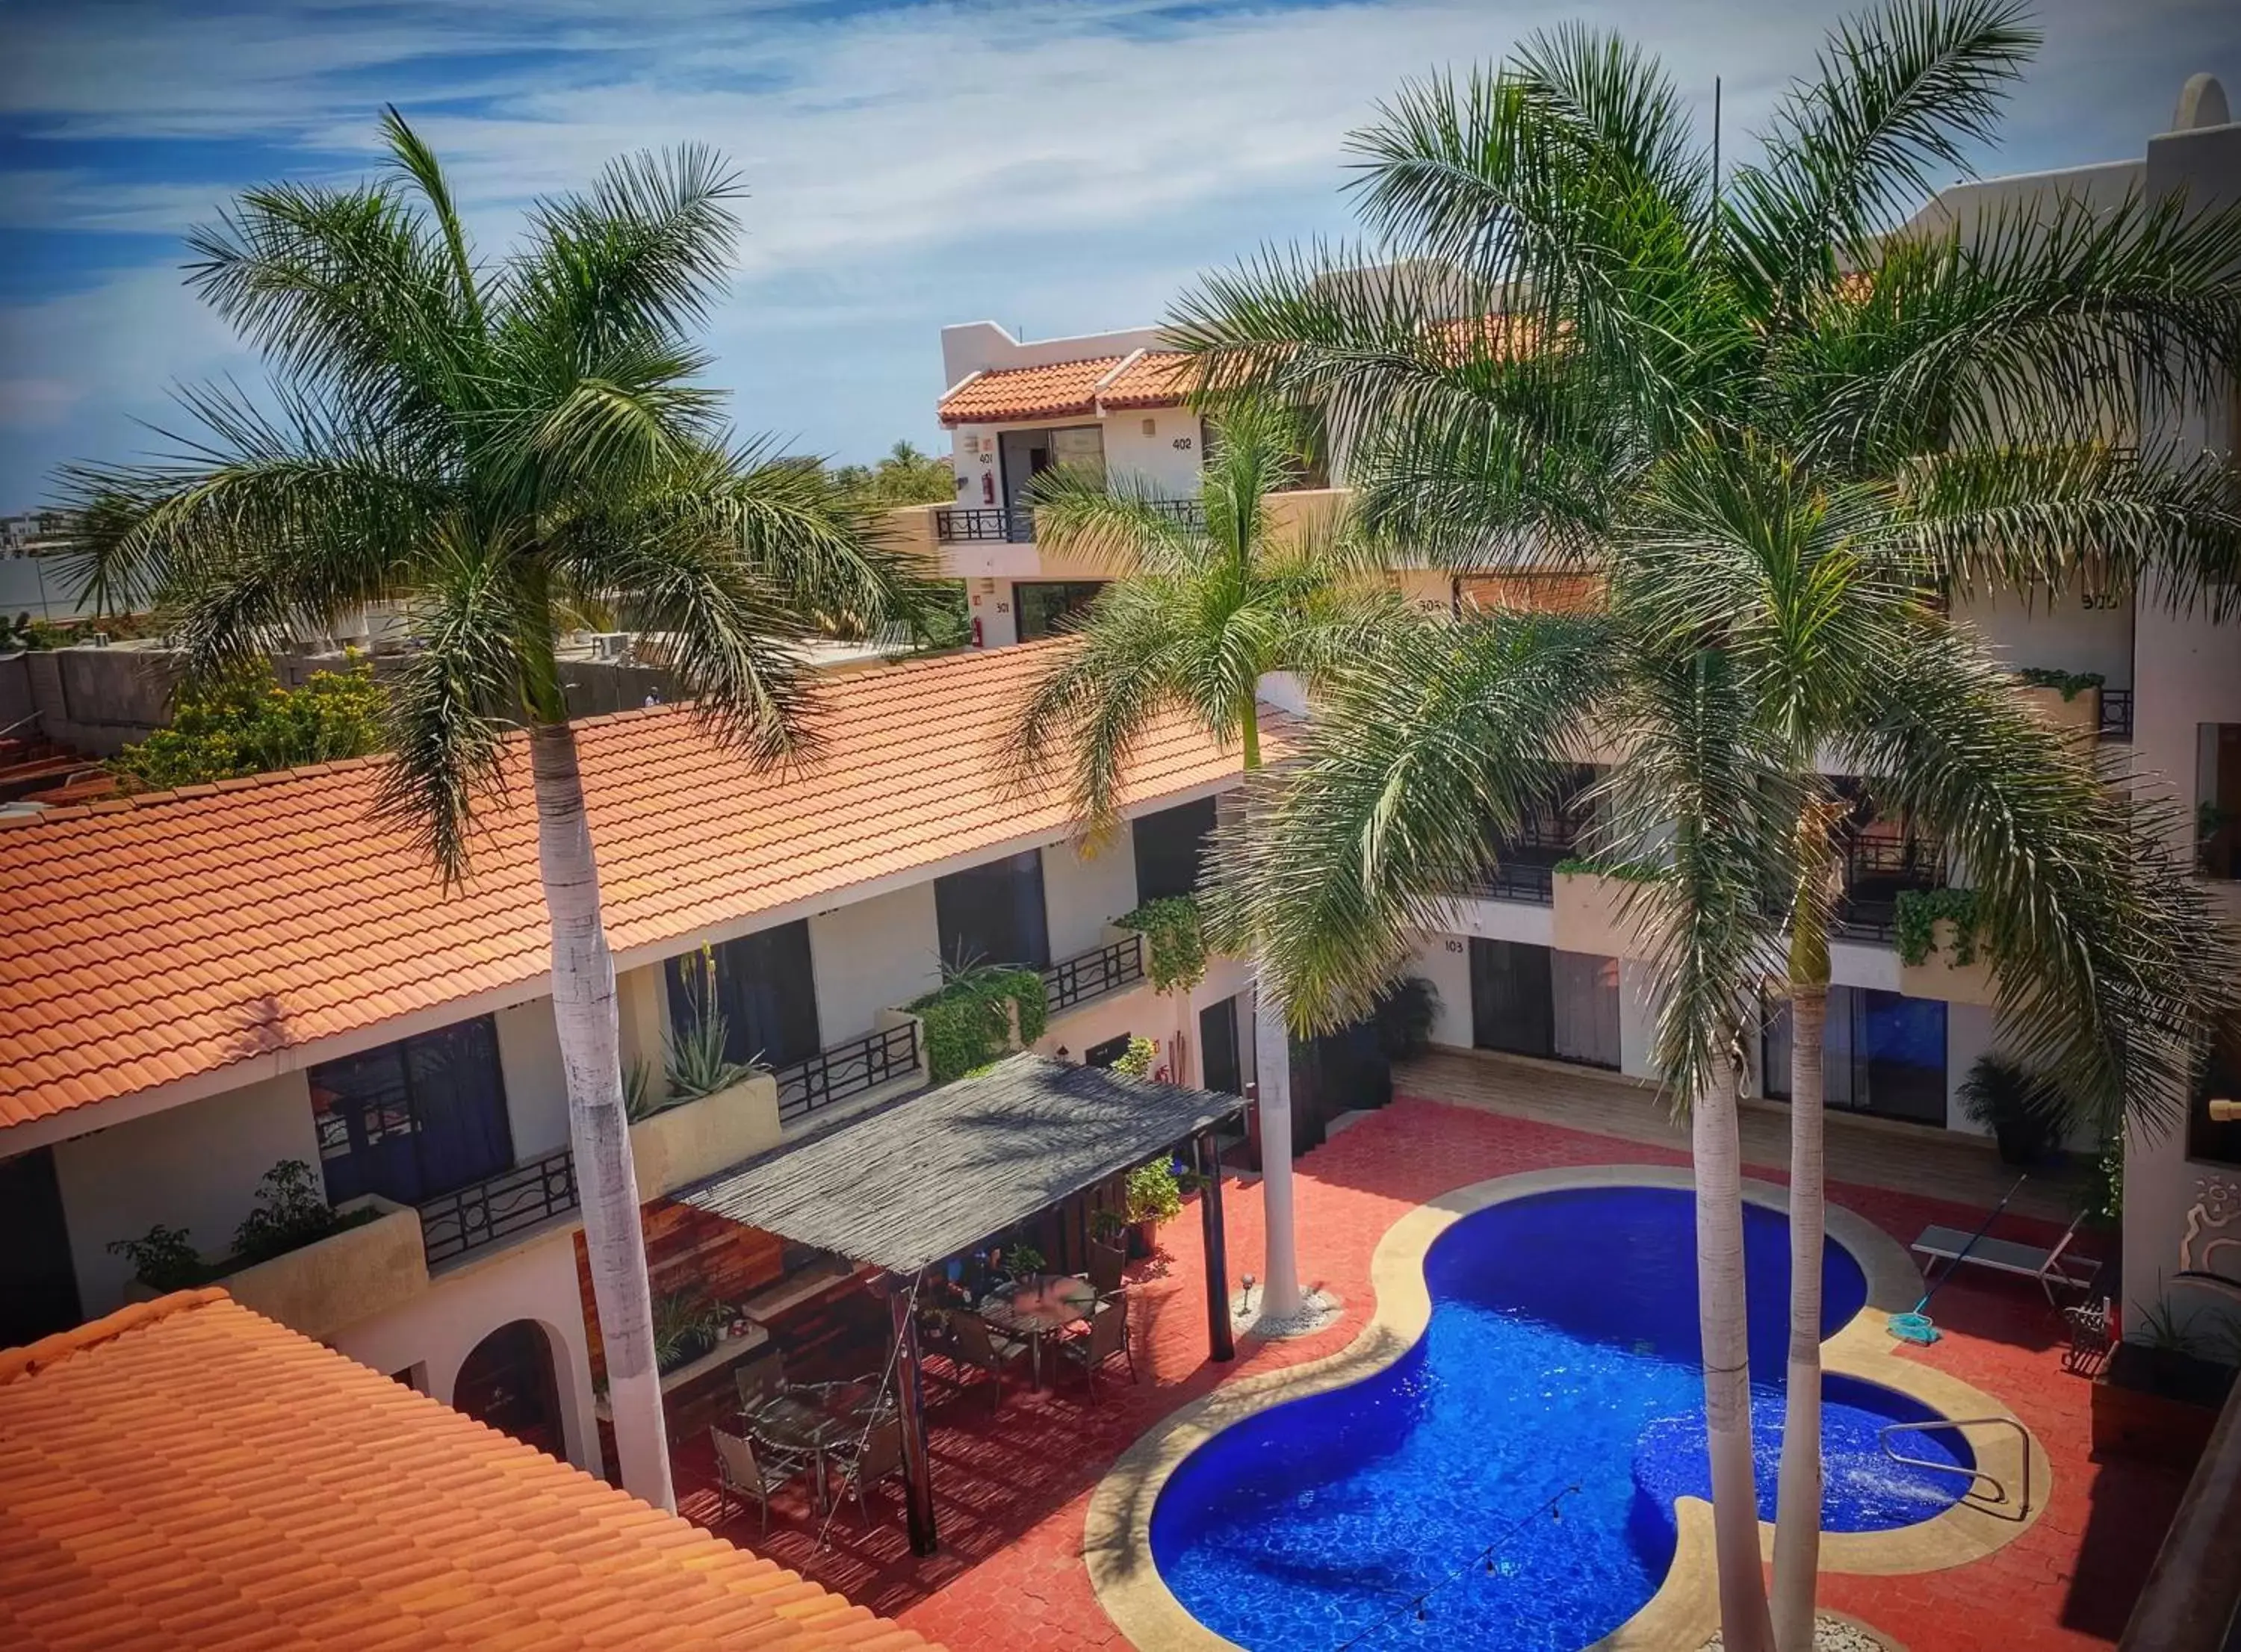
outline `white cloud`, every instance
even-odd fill
[[[0,177],[0,221],[45,229],[170,231],[211,216],[220,147],[197,142],[164,168],[171,139],[243,139],[289,156],[291,176],[330,176],[371,152],[378,103],[396,99],[445,157],[488,252],[499,247],[530,197],[579,185],[615,153],[691,140],[715,144],[739,164],[750,187],[736,292],[709,330],[719,380],[740,387],[747,422],[799,431],[813,447],[872,452],[902,432],[929,438],[939,324],[985,314],[1046,332],[1132,324],[1154,317],[1192,272],[1248,252],[1256,240],[1347,231],[1341,141],[1401,79],[1435,65],[1490,60],[1530,30],[1572,15],[1617,28],[1662,54],[1687,97],[1706,108],[1713,74],[1726,77],[1730,144],[1812,60],[1823,21],[1850,0],[1818,0],[1816,17],[1779,0],[1689,4],[1528,0],[1495,14],[1474,0],[1396,0],[1174,16],[1141,0],[926,2],[837,17],[788,6],[538,0],[482,6],[269,0],[200,9],[92,1],[11,21],[11,58],[0,70],[0,118],[30,137],[137,139],[151,159],[123,181],[72,160]],[[7,371],[74,391],[30,395],[42,439],[0,443],[0,506],[65,451],[100,451],[119,438],[121,410],[159,406],[162,385],[239,360],[165,268],[110,278],[66,298],[0,311],[0,340],[33,351]],[[2030,142],[1999,157],[2003,167],[2140,152],[2199,50],[2241,51],[2241,29],[2208,0],[2155,0],[2117,19],[2097,0],[2051,0],[2041,16],[2053,39],[2010,129]]]

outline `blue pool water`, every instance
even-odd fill
[[[1686,1190],[1628,1187],[1554,1192],[1499,1204],[1459,1220],[1434,1244],[1424,1264],[1434,1308],[1425,1335],[1395,1363],[1357,1385],[1274,1407],[1222,1431],[1187,1458],[1164,1486],[1151,1522],[1154,1557],[1169,1588],[1199,1621],[1254,1652],[1333,1652],[1335,1648],[1498,1647],[1521,1652],[1577,1652],[1632,1615],[1659,1587],[1675,1551],[1674,1498],[1708,1495],[1690,1197]],[[1879,1530],[1928,1519],[1956,1500],[1963,1479],[1894,1465],[1879,1450],[1878,1428],[1932,1415],[1896,1391],[1833,1375],[1824,1382],[1825,1528],[1836,1531]],[[1755,1427],[1763,1516],[1772,1518],[1786,1335],[1787,1221],[1776,1212],[1745,1207]],[[1848,1321],[1864,1305],[1866,1284],[1858,1262],[1831,1241],[1824,1260],[1824,1334]],[[1910,1454],[1966,1464],[1967,1447],[1944,1433],[1907,1437]],[[1573,1483],[1555,1519],[1542,1507]],[[1410,1603],[1429,1588],[1420,1622]]]

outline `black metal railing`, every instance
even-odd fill
[[[1034,537],[1034,512],[1031,506],[941,507],[933,511],[935,539],[941,543],[1033,543]],[[1202,503],[1195,498],[1146,501],[1150,509],[1191,530],[1202,529],[1205,518]]]
[[[2098,732],[2101,739],[2114,741],[2130,741],[2133,732],[2133,690],[2103,687],[2099,692],[2099,718]]]
[[[935,538],[940,543],[999,543],[1032,540],[1032,512],[1023,510],[1016,512],[1006,507],[940,508],[933,512]]]
[[[1481,898],[1542,905],[1553,905],[1555,862],[1504,861],[1469,880],[1465,893]]]
[[[900,1078],[914,1075],[919,1068],[918,1022],[913,1020],[834,1046],[775,1072],[780,1122],[791,1123],[835,1103],[858,1096]]]
[[[1042,971],[1048,1011],[1054,1014],[1144,979],[1141,938],[1132,936],[1051,965]]]
[[[1939,844],[1918,837],[1896,838],[1871,836],[1855,838],[1844,845],[1844,880],[1848,886],[1867,880],[1890,880],[1923,887],[1942,886],[1944,881],[1943,853]]]
[[[431,1267],[491,1244],[578,1207],[579,1196],[572,1154],[565,1147],[483,1180],[418,1204],[426,1261]]]
[[[1896,940],[1896,904],[1893,900],[1848,898],[1838,904],[1830,921],[1831,937],[1862,943],[1889,945]]]

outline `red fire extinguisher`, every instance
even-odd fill
[[[994,479],[993,472],[984,471],[981,475],[981,487],[984,505],[993,505],[994,502]]]
[[[976,649],[985,647],[982,619],[977,615],[971,619],[971,630],[972,645]]]

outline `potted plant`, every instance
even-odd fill
[[[1126,1220],[1130,1228],[1129,1254],[1133,1259],[1148,1256],[1154,1253],[1157,1224],[1180,1214],[1183,1196],[1174,1166],[1164,1158],[1140,1166],[1127,1175],[1125,1196]]]
[[[664,1376],[713,1350],[730,1316],[727,1309],[713,1302],[700,1290],[691,1288],[661,1294],[653,1301],[652,1315],[657,1371]]]
[[[1965,1116],[1973,1123],[1995,1134],[2002,1161],[2015,1167],[2037,1164],[2060,1150],[2070,1124],[2072,1109],[2065,1094],[2050,1080],[2004,1057],[1987,1053],[1972,1067],[1958,1094]]]

